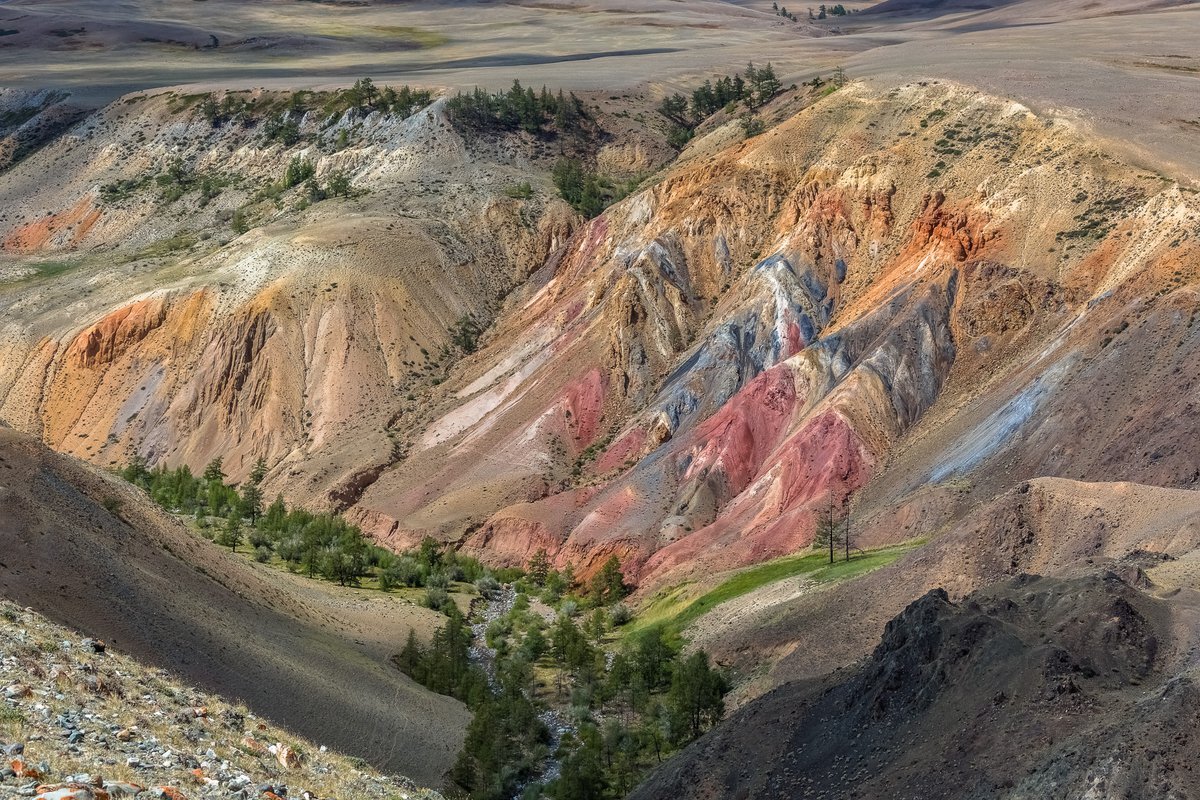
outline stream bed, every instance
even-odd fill
[[[489,626],[512,610],[516,597],[515,588],[510,584],[505,584],[499,589],[484,597],[482,605],[475,608],[472,616],[476,621],[470,625],[473,638],[469,651],[471,659],[485,671],[489,684],[493,689],[497,688],[496,677],[496,651],[487,645],[486,634]],[[565,735],[574,731],[574,727],[567,715],[554,708],[545,708],[537,715],[549,731],[548,755],[539,768],[536,781],[546,784],[559,776],[561,765],[556,755]],[[521,792],[527,787],[521,786]]]

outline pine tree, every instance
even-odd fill
[[[769,61],[766,66],[757,71],[757,86],[755,94],[756,103],[761,106],[772,99],[782,90],[782,85]]]
[[[845,532],[845,515],[835,508],[832,492],[830,492],[827,508],[820,512],[816,520],[816,526],[813,545],[818,550],[828,549],[830,564],[835,561],[835,551],[844,544]]]
[[[627,593],[627,588],[625,584],[619,560],[616,556],[611,556],[603,565],[600,570],[592,579],[589,587],[592,600],[600,605],[607,605],[622,599]]]
[[[150,476],[150,472],[145,458],[140,455],[135,453],[131,458],[129,464],[122,470],[121,474],[124,479],[129,482],[147,488]]]
[[[396,664],[403,672],[419,682],[423,680],[419,672],[423,654],[415,633],[415,629],[410,629],[405,646],[396,657]]]
[[[365,77],[358,80],[350,91],[351,99],[356,105],[372,106],[377,93],[376,89],[371,78]]]
[[[264,529],[273,532],[282,532],[285,527],[287,511],[282,495],[278,494],[276,498],[267,509],[261,521]]]
[[[636,638],[634,644],[634,655],[638,672],[647,690],[652,691],[667,683],[670,677],[670,663],[675,653],[665,638],[665,629],[660,625],[641,632]]]
[[[601,737],[594,725],[589,723],[582,726],[578,733],[580,745],[562,763],[560,776],[552,785],[550,795],[557,800],[602,800],[605,796],[605,784],[602,757],[603,750]]]
[[[252,525],[256,523],[262,513],[262,506],[263,496],[261,490],[256,482],[251,481],[246,484],[241,492],[240,507],[240,514],[249,520]]]
[[[522,643],[521,648],[525,656],[531,663],[535,662],[545,654],[546,648],[546,642],[545,637],[539,626],[535,625],[528,630]]]
[[[224,525],[216,540],[219,545],[231,547],[231,551],[236,552],[237,546],[242,543],[243,537],[242,533],[241,516],[237,510],[232,510],[227,517]]]
[[[665,117],[682,126],[687,126],[690,121],[687,116],[688,108],[688,101],[683,95],[676,93],[665,98],[661,103],[658,110]]]
[[[225,477],[222,467],[222,457],[217,457],[207,464],[201,478],[207,483],[223,483]]]
[[[609,619],[603,608],[599,608],[594,609],[587,622],[587,633],[592,640],[599,643],[608,629]]]
[[[547,551],[543,548],[539,548],[530,560],[528,564],[527,574],[530,579],[536,586],[541,587],[545,586],[550,567]]]
[[[729,689],[724,677],[710,667],[707,654],[703,651],[697,651],[683,661],[674,672],[667,698],[667,704],[670,714],[672,736],[678,744],[694,739],[719,720],[724,712],[723,694]]]

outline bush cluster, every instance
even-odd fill
[[[337,515],[287,507],[281,495],[264,508],[261,484],[267,472],[265,461],[259,458],[247,480],[237,487],[226,483],[221,458],[212,460],[198,477],[185,465],[171,470],[162,465],[152,469],[137,455],[119,472],[126,480],[145,489],[156,503],[174,514],[191,516],[204,534],[235,552],[243,543],[248,543],[256,560],[265,563],[278,558],[288,569],[347,585],[360,585],[363,579],[374,576],[383,591],[402,587],[427,588],[427,605],[448,613],[453,606],[448,590],[454,582],[475,582],[490,574],[478,560],[444,549],[430,537],[412,552],[397,554],[372,544],[360,529]]]
[[[783,87],[770,63],[760,69],[751,63],[747,68],[744,76],[739,73],[732,76],[722,76],[715,81],[707,80],[691,92],[690,98],[678,93],[665,98],[657,109],[671,124],[668,134],[668,141],[679,150],[694,134],[695,129],[709,117],[723,109],[734,111],[738,103],[744,103],[751,110],[760,107],[778,95]]]
[[[547,137],[563,137],[579,141],[592,139],[599,134],[599,129],[581,100],[574,93],[564,96],[562,91],[553,94],[544,86],[539,93],[515,80],[507,92],[489,93],[477,87],[472,93],[460,93],[447,101],[446,110],[451,123],[461,132],[495,134],[523,131],[527,133]]]

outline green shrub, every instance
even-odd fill
[[[436,611],[447,613],[450,607],[455,607],[453,601],[450,597],[448,592],[443,588],[430,588],[426,590],[425,606]]]
[[[511,186],[505,189],[505,194],[511,198],[525,200],[530,199],[534,193],[532,186],[528,181],[523,181],[515,186]]]

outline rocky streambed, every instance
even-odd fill
[[[487,644],[487,631],[489,626],[512,611],[516,598],[515,588],[510,584],[506,584],[488,594],[473,609],[471,628],[473,639],[469,652],[471,659],[485,671],[490,685],[493,689],[497,688],[496,675],[496,650]],[[556,779],[560,773],[561,767],[557,754],[564,737],[575,730],[575,726],[566,714],[557,709],[548,707],[543,709],[538,716],[549,732],[548,755],[539,768],[537,780],[544,783]]]

